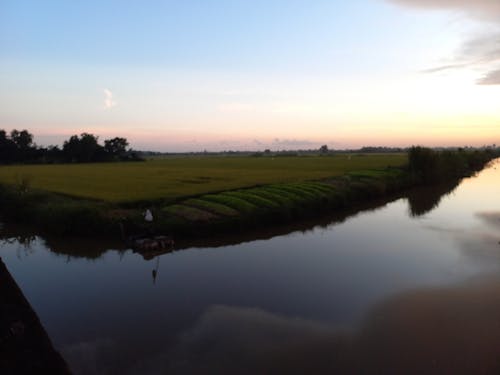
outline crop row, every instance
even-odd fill
[[[218,226],[226,229],[233,227],[261,225],[267,222],[285,222],[294,218],[312,216],[326,210],[340,208],[367,197],[378,196],[394,190],[400,189],[404,183],[401,169],[388,169],[380,171],[359,171],[355,173],[345,175],[343,179],[337,179],[331,183],[310,181],[264,185],[256,187],[203,195],[165,206],[162,211],[164,223],[175,231],[189,232],[189,228],[197,231],[201,226],[205,228]]]

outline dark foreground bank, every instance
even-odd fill
[[[17,374],[70,374],[68,367],[60,355],[53,347],[51,342],[38,317],[0,258],[0,373],[4,375]]]

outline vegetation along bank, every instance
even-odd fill
[[[0,167],[0,205],[2,215],[8,220],[35,225],[39,230],[62,235],[120,235],[120,223],[126,228],[127,234],[140,233],[147,230],[179,237],[201,237],[231,231],[238,231],[316,216],[419,185],[444,183],[459,179],[483,168],[489,161],[498,156],[496,149],[439,151],[413,146],[406,155],[355,155],[278,158],[211,158],[177,159],[139,163],[78,165],[8,166]],[[145,222],[143,214],[147,208],[153,212],[154,222]]]

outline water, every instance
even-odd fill
[[[395,373],[500,373],[500,363],[497,351],[500,345],[500,203],[498,196],[500,174],[498,162],[475,177],[463,180],[459,186],[416,190],[408,195],[332,223],[313,226],[309,223],[300,230],[263,239],[216,247],[191,247],[148,260],[129,250],[116,250],[118,245],[78,240],[44,239],[4,227],[0,255],[37,313],[55,345],[77,374],[238,373]]]

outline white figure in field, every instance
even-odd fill
[[[148,209],[147,209],[144,215],[145,221],[147,222],[151,222],[153,221],[153,217],[152,212]]]

